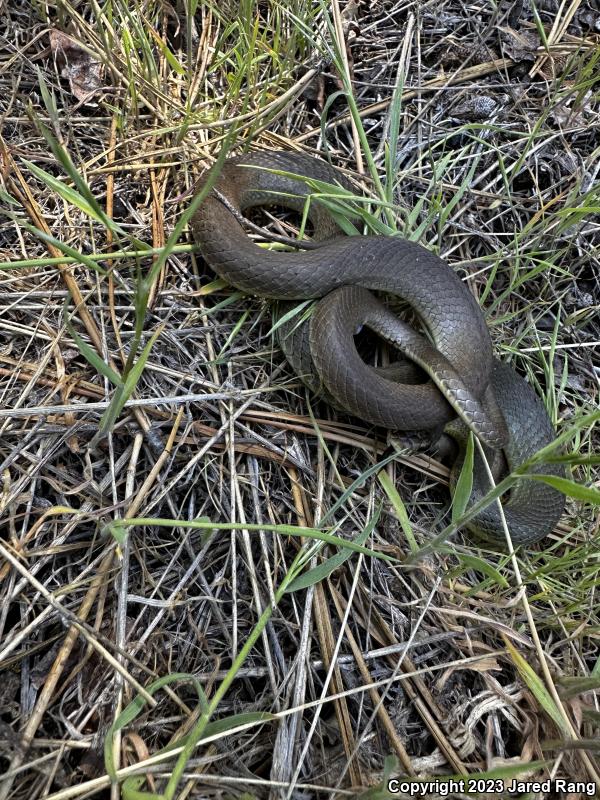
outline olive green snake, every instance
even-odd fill
[[[554,439],[554,430],[544,406],[530,386],[511,367],[495,359],[485,319],[473,295],[446,262],[420,245],[395,235],[344,235],[328,209],[311,195],[310,180],[350,189],[350,184],[340,171],[309,155],[278,151],[260,151],[225,160],[212,188],[192,217],[193,235],[208,266],[231,285],[248,294],[279,301],[319,300],[307,322],[298,326],[282,325],[279,329],[281,347],[291,364],[311,388],[319,388],[334,405],[368,422],[395,431],[440,433],[444,428],[464,446],[467,430],[472,430],[484,445],[489,461],[503,463],[512,471]],[[512,490],[502,509],[514,544],[531,544],[550,533],[563,513],[564,495],[543,482],[522,478]],[[298,253],[262,249],[246,234],[240,218],[248,208],[274,204],[307,213],[316,247]],[[397,371],[373,368],[360,357],[353,336],[362,325],[372,330],[427,373],[420,383],[399,381]],[[466,526],[501,547],[505,541],[502,519],[495,501]],[[371,292],[375,291],[407,302],[419,318],[426,334],[416,333]],[[481,498],[490,488],[487,470],[476,447],[470,504]],[[530,471],[561,476],[561,466],[537,463]],[[200,191],[210,174],[209,170],[202,175],[195,191]]]

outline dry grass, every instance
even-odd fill
[[[464,774],[588,780],[599,789],[598,735],[600,670],[598,585],[600,532],[593,505],[573,498],[554,537],[516,559],[481,549],[458,533],[442,546],[427,546],[447,523],[447,466],[424,454],[389,454],[384,435],[309,398],[274,344],[268,307],[215,281],[186,237],[177,237],[196,177],[227,145],[326,151],[387,205],[382,219],[442,254],[467,281],[486,314],[497,351],[535,384],[564,439],[576,480],[594,501],[597,470],[600,200],[600,27],[591,2],[481,3],[306,2],[90,2],[0,2],[7,23],[0,39],[2,210],[0,225],[0,514],[0,798],[131,797],[135,788],[181,798],[390,796],[381,786],[386,777]],[[323,532],[361,543],[333,572],[319,565],[337,549],[322,547]],[[136,698],[147,703],[122,727],[118,715]],[[124,781],[141,761],[149,782]],[[108,768],[120,771],[111,787]]]

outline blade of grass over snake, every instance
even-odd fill
[[[593,487],[586,487],[571,480],[551,475],[537,474],[532,474],[527,476],[529,479],[539,481],[551,486],[566,495],[583,502],[595,505],[600,505],[600,490]]]
[[[473,482],[474,448],[474,440],[473,433],[469,431],[465,453],[464,460],[457,480],[452,499],[452,523],[455,524],[460,517],[465,513],[472,490]]]

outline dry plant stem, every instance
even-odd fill
[[[121,566],[118,583],[118,601],[117,616],[115,628],[116,643],[120,650],[125,649],[127,608],[127,593],[129,578],[130,541],[128,536],[121,548],[122,553],[121,560]],[[134,439],[131,456],[127,469],[125,492],[125,500],[129,501],[133,496],[135,484],[136,469],[143,442],[143,436],[138,433]],[[113,718],[117,719],[123,708],[124,683],[117,674],[116,683],[117,694],[114,703]],[[114,735],[113,757],[116,770],[120,767],[121,743],[122,737],[120,729]],[[110,787],[112,800],[118,800],[119,787],[115,785]],[[118,653],[117,657],[122,664],[122,658]]]
[[[90,635],[90,639],[94,631],[100,631],[104,615],[106,605],[106,601],[110,586],[110,581],[105,581],[101,586],[96,603],[96,611],[93,624],[86,626]],[[71,684],[84,668],[94,651],[94,646],[88,641],[84,655],[63,681],[62,685],[56,690],[54,697],[60,696]],[[128,656],[124,650],[116,650],[122,664],[124,664]],[[113,645],[112,641],[99,635],[98,639],[104,638],[104,642],[109,649]],[[53,607],[48,606],[49,610]]]
[[[198,97],[201,91],[201,85],[206,73],[208,62],[212,48],[214,48],[214,39],[211,39],[212,33],[212,25],[213,19],[212,8],[209,7],[204,18],[197,53],[197,62],[200,62],[198,68],[193,70],[192,75],[192,81],[188,92],[190,99],[189,104],[191,108],[195,108],[198,103]]]
[[[87,637],[87,631],[72,624],[69,628],[59,652],[52,666],[29,719],[21,735],[20,745],[11,759],[9,770],[13,771],[23,764],[34,736],[41,722],[79,634],[83,632]],[[111,568],[114,554],[111,548],[104,558],[97,573],[88,590],[81,605],[77,617],[83,621],[87,619],[100,588]],[[36,589],[56,606],[62,610],[41,584],[31,577],[16,559],[0,544],[0,553],[13,563],[13,567],[24,574],[31,581],[35,581]],[[7,800],[15,778],[14,774],[0,783],[0,800]],[[141,686],[136,685],[136,691],[141,690],[149,702],[155,702]],[[114,663],[114,659],[95,642],[96,647],[101,648],[104,656]],[[128,681],[132,679],[127,675]]]
[[[334,660],[340,643],[336,646],[324,587],[322,581],[315,586],[314,605],[314,615],[323,661],[328,671],[327,686],[330,678],[334,694],[343,691],[343,682],[340,668]],[[343,698],[334,704],[339,729],[347,759],[349,759],[354,748],[354,738],[351,719],[346,700]],[[317,496],[317,510],[314,516],[314,523],[319,524],[323,503],[324,477],[323,448],[319,446],[318,451],[318,468],[319,484]],[[350,773],[352,785],[362,785],[362,775],[359,764],[354,761],[350,761]],[[301,755],[300,764],[296,771],[296,781],[303,757]]]
[[[308,618],[312,607],[324,666],[330,671],[332,664],[332,656],[335,649],[334,636],[328,611],[323,585],[321,583],[309,588],[305,602]],[[293,495],[299,522],[308,520],[315,524],[321,516],[319,510],[322,506],[324,485],[323,477],[324,471],[322,447],[318,450],[318,470],[317,511],[312,520],[307,508],[304,491],[295,470],[290,471]],[[351,720],[346,701],[343,698],[334,702],[335,713],[347,758],[353,750],[353,737]],[[339,668],[336,663],[331,681],[335,693],[342,691],[343,684]],[[309,627],[307,624],[303,632],[303,651],[308,652],[309,644],[308,637]],[[291,782],[292,787],[298,778],[305,752],[303,751]],[[360,785],[361,777],[360,770],[355,766],[351,771],[355,785]],[[311,562],[311,569],[317,562],[316,556]],[[302,685],[304,692],[305,673]],[[293,762],[290,762],[290,774]],[[295,696],[294,700],[301,700]]]
[[[338,0],[332,0],[332,14],[337,43],[337,47],[341,58],[348,85],[352,86],[352,77],[348,61],[347,45],[344,33],[341,15]],[[364,172],[364,165],[359,134],[354,118],[351,119],[352,136],[354,147],[354,155],[357,167],[357,172],[362,175]]]
[[[153,247],[158,248],[164,247],[165,243],[165,234],[163,213],[163,209],[165,197],[165,183],[167,175],[165,168],[160,169],[157,176],[156,168],[152,165],[149,171],[150,183],[152,202],[152,229]],[[163,288],[167,266],[166,262],[162,267],[160,272],[152,286],[148,298],[148,308],[153,309],[157,298]]]
[[[231,402],[228,408],[220,411],[226,425],[225,443],[229,459],[230,484],[229,488],[230,504],[229,518],[231,522],[236,522],[236,485],[237,473],[233,448],[233,443],[235,436],[235,427],[232,414],[233,408]],[[237,571],[237,531],[232,530],[230,534],[230,550],[228,555],[231,565],[231,595],[232,599],[231,626],[232,631],[231,660],[235,661],[238,654],[238,594]],[[228,366],[229,379],[231,380],[231,365]]]
[[[509,625],[499,622],[491,617],[464,609],[451,609],[438,606],[431,606],[431,609],[438,614],[459,618],[465,618],[471,620],[475,623],[483,624],[491,628],[502,635],[510,638],[525,647],[530,648],[534,646],[533,640],[522,634],[512,630]]]
[[[357,566],[349,596],[348,602],[337,639],[329,657],[330,664],[324,681],[320,700],[324,703],[330,683],[334,686],[336,682],[342,687],[341,674],[337,659],[344,635],[347,630],[348,619],[352,608],[352,602],[357,589],[363,560],[363,554],[359,554],[357,561]],[[342,707],[348,716],[343,721],[348,725],[347,738],[344,743],[347,754],[347,767],[351,777],[352,786],[362,786],[364,781],[359,765],[354,757],[357,751],[346,702],[344,701]],[[300,755],[287,795],[286,800],[291,800],[302,766],[307,754],[319,720],[323,705],[319,705],[316,709],[306,739],[304,747]],[[333,641],[333,632],[331,625],[327,625],[327,631]],[[322,584],[320,582],[317,586],[317,596]],[[353,773],[357,775],[358,783],[352,777]],[[347,747],[351,748],[348,754]],[[332,640],[328,645],[333,644]]]
[[[180,408],[177,415],[163,451],[157,460],[135,496],[131,501],[124,516],[125,520],[135,517],[155,482],[164,464],[170,456],[183,416],[183,409]]]
[[[421,672],[415,665],[408,655],[408,651],[405,651],[406,655],[400,661],[405,679],[403,687],[417,712],[434,738],[444,756],[457,774],[469,774],[466,767],[438,723],[442,717],[440,711],[420,676]],[[372,612],[378,628],[383,634],[385,642],[390,645],[397,643],[389,627],[379,612],[374,608]],[[397,663],[391,656],[387,656],[388,663],[394,668]]]
[[[562,0],[552,27],[547,37],[548,48],[556,44],[565,34],[569,24],[581,4],[581,0],[572,0],[571,4],[563,17],[561,15],[567,0]],[[536,61],[529,72],[529,76],[533,77],[537,74],[547,61],[549,57],[548,54],[542,54]]]
[[[452,76],[433,79],[427,82],[417,89],[408,89],[402,93],[402,102],[417,97],[426,92],[453,85],[495,72],[512,65],[513,61],[509,58],[499,58],[489,62],[485,62],[456,72]],[[389,107],[392,98],[370,104],[359,111],[359,116],[363,118]],[[321,133],[321,127],[310,130],[293,138],[293,143],[301,143]],[[345,114],[328,123],[328,128],[341,126],[350,122],[352,118],[351,114]]]
[[[0,368],[0,376],[11,378],[15,380],[31,382],[35,384],[52,388],[56,387],[56,379],[46,378],[41,375],[29,373],[24,370],[20,370],[16,374],[14,369]],[[71,386],[72,393],[79,396],[96,397],[103,396],[103,394],[96,385],[89,383],[89,388],[85,386],[86,382],[82,381],[78,384]]]
[[[408,775],[416,775],[410,758],[382,702],[382,697],[376,689],[370,687],[369,692],[374,708],[376,709],[386,733],[403,767]],[[373,681],[359,646],[350,629],[346,627],[345,634],[354,655],[355,660],[365,684],[370,685]],[[330,594],[341,622],[343,618],[342,599],[336,589],[328,581]]]
[[[270,603],[264,603],[259,586],[259,579],[252,552],[250,534],[247,529],[242,529],[241,533],[252,589],[255,607],[259,617]],[[270,648],[267,625],[261,634],[267,668],[273,696],[277,698],[277,681]],[[240,490],[239,481],[235,481],[235,501],[237,505],[239,520],[242,524],[247,522],[246,514],[244,510],[242,494]]]
[[[372,722],[384,701],[386,696],[392,685],[394,680],[399,674],[401,670],[405,670],[404,663],[407,658],[408,649],[405,649],[394,666],[392,674],[387,684],[378,700],[378,702],[366,724],[364,732],[357,743],[356,750],[352,755],[354,759],[362,742],[367,733]],[[410,645],[414,639],[426,615],[431,600],[437,591],[442,580],[440,575],[436,580],[430,591],[419,616],[412,629],[407,644]]]
[[[271,778],[289,783],[294,765],[294,753],[299,733],[299,726],[303,716],[300,710],[281,721],[278,728],[273,753],[273,763],[270,774]],[[294,708],[302,708],[305,699],[307,676],[307,666],[310,656],[310,638],[312,631],[313,608],[315,587],[309,586],[304,597],[300,639],[295,660],[294,689],[291,702]],[[298,525],[305,527],[313,522],[307,510],[305,491],[294,468],[288,468],[292,497]],[[316,559],[312,559],[310,567],[314,565]],[[282,791],[279,796],[284,796]]]
[[[232,394],[243,397],[249,392],[253,394],[258,394],[260,390],[250,390],[239,392],[226,392],[210,394],[203,393],[199,394],[176,395],[169,397],[164,397],[141,399],[131,399],[126,402],[123,407],[138,410],[146,406],[174,404],[180,405],[191,402],[210,402],[218,400],[230,400]],[[100,401],[77,406],[69,405],[41,406],[14,410],[6,409],[0,410],[0,419],[14,417],[26,417],[38,415],[48,416],[49,415],[71,413],[84,413],[92,411],[102,411],[109,407],[111,401]],[[151,428],[148,422],[146,431]]]
[[[48,235],[52,234],[38,205],[17,165],[14,161],[4,141],[0,138],[0,154],[6,166],[5,169],[11,172],[6,176],[8,190],[16,197],[27,212],[34,226]],[[58,271],[73,299],[75,307],[96,350],[100,356],[104,357],[102,338],[94,320],[88,310],[76,280],[73,276],[70,268],[62,263],[57,263]],[[142,430],[146,433],[150,426],[143,409],[135,409],[134,414]],[[53,258],[61,258],[61,252],[50,243],[46,241],[46,247]],[[117,369],[114,361],[109,357],[108,363],[112,368]],[[17,180],[12,179],[14,174]]]
[[[523,582],[519,564],[514,549],[502,504],[498,498],[496,503],[502,522],[506,538],[506,542],[515,576],[519,599],[520,599],[525,613],[546,686],[565,723],[568,734],[573,741],[578,741],[579,737],[557,691],[549,669],[545,653],[541,643],[527,596],[526,586]],[[580,750],[576,752],[591,779],[595,782],[597,789],[600,793],[600,778],[593,762],[586,751]],[[490,485],[495,488],[495,482],[481,443],[477,438],[475,440],[480,452]]]
[[[261,580],[266,587],[267,603],[274,606],[276,601],[275,592],[272,577],[275,573],[271,562],[266,533],[262,530],[259,535],[261,559],[260,570]],[[256,517],[259,524],[263,522],[263,517],[259,495],[259,472],[257,460],[250,454],[248,458],[248,473],[251,486],[251,494],[256,512]],[[265,637],[267,668],[271,682],[276,710],[280,710],[280,699],[278,695],[278,690],[275,667],[268,642],[269,640]],[[277,634],[270,619],[265,628],[265,633],[272,635],[274,640],[277,641]],[[241,510],[243,499],[240,493],[237,497],[237,501]],[[245,530],[244,535],[249,537],[249,533]]]
[[[410,679],[417,677],[421,674],[423,670],[417,670],[377,681],[370,685],[347,690],[338,694],[330,695],[326,698],[327,703],[343,698],[353,697],[372,688],[379,688],[386,687],[396,682],[402,682],[405,687]],[[168,752],[152,756],[142,762],[122,769],[117,772],[117,778],[120,782],[127,777],[145,773],[154,766],[171,760],[182,752],[183,745]],[[46,800],[68,800],[79,795],[92,794],[110,785],[110,777],[106,775],[76,786],[61,790],[50,796]],[[491,657],[505,655],[505,650],[497,650],[491,652],[438,665],[434,669],[439,671],[454,667],[463,667],[468,664],[486,661]],[[203,746],[219,740],[226,736],[252,729],[262,723],[250,722],[229,730],[226,734],[221,733],[205,737],[200,744]],[[299,709],[295,707],[273,714],[278,719],[282,719],[292,714],[318,707],[324,703],[320,698],[305,704]],[[466,768],[462,767],[462,774],[467,774]]]

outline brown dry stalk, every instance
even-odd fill
[[[438,723],[442,718],[441,712],[418,673],[418,669],[407,654],[403,655],[401,666],[402,672],[411,675],[403,680],[402,686],[417,711],[453,770],[458,774],[468,774],[468,770],[451,743]],[[374,606],[371,611],[375,621],[377,629],[381,632],[383,645],[396,645],[397,641],[389,627]],[[396,659],[391,655],[385,657],[392,667],[396,667]]]
[[[152,201],[152,235],[154,248],[162,248],[165,244],[165,234],[163,210],[165,201],[165,195],[168,175],[168,171],[164,168],[157,171],[155,167],[151,166],[149,170],[151,195]],[[162,267],[160,273],[151,288],[148,300],[148,309],[153,308],[157,298],[164,285],[167,266],[166,261]],[[153,259],[154,261],[159,257],[154,255]]]
[[[329,670],[333,653],[335,648],[335,641],[331,624],[331,618],[329,613],[322,583],[318,583],[315,587],[314,604],[314,615],[324,667]],[[334,707],[346,757],[349,760],[354,749],[354,740],[350,715],[345,696],[334,700]],[[297,472],[292,468],[290,474],[292,481],[292,492],[299,525],[313,525],[313,520],[304,500],[304,491],[299,482]],[[363,785],[361,772],[357,760],[351,759],[349,769],[352,784],[358,786]],[[336,664],[331,681],[333,692],[337,694],[343,691],[343,683],[340,668]]]
[[[559,9],[553,25],[547,38],[548,46],[556,45],[566,32],[567,28],[581,3],[581,0],[572,0],[571,5],[562,18],[561,14],[566,0],[563,0]],[[529,77],[534,77],[541,69],[545,64],[550,56],[546,52],[543,55],[539,56],[529,73]]]
[[[12,758],[8,771],[13,773],[0,786],[0,800],[7,800],[15,778],[15,770],[23,764],[37,730],[52,699],[59,680],[65,668],[80,631],[75,625],[71,625],[67,632],[63,643],[51,668],[28,721],[21,735],[19,746]],[[78,619],[83,622],[87,619],[101,587],[112,566],[115,551],[111,548],[104,558],[86,594],[77,614]]]
[[[369,688],[369,694],[386,733],[401,763],[408,775],[416,775],[409,755],[404,746],[382,701],[379,692],[374,688]],[[366,685],[370,685],[375,682],[371,675],[354,636],[347,627],[345,633],[346,638],[352,649],[361,676]],[[341,596],[328,580],[329,591],[341,622],[344,615],[341,603]]]
[[[339,728],[349,766],[350,781],[352,786],[364,786],[364,779],[358,762],[352,755],[356,748],[352,724],[346,698],[342,697],[335,701],[335,710]],[[316,587],[315,596],[315,618],[324,666],[329,670],[335,646],[335,640],[331,623],[331,617],[326,598],[323,584],[319,583]],[[331,685],[334,694],[344,692],[344,687],[340,667],[336,664],[332,676]]]

